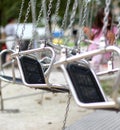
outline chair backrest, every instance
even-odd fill
[[[66,68],[67,71],[69,75],[70,79],[72,83],[73,90],[75,91],[76,96],[80,102],[85,103],[104,102],[105,102],[106,99],[105,98],[104,94],[100,85],[97,78],[95,76],[94,72],[88,67],[81,65],[78,63],[69,63]]]
[[[44,75],[42,68],[40,64],[37,60],[38,59],[31,58],[33,57],[25,56],[21,56],[19,60],[21,65],[25,80],[28,84],[45,84],[45,80]]]

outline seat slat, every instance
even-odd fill
[[[66,68],[73,85],[73,87],[79,101],[83,103],[88,103],[101,102],[105,102],[105,99],[102,92],[101,91],[100,86],[96,80],[97,80],[94,76],[92,72],[89,67],[84,66],[76,63],[69,63]]]
[[[45,80],[42,68],[40,64],[37,60],[37,59],[32,58],[27,56],[23,56],[19,58],[21,66],[24,76],[25,80],[28,84],[45,84]]]
[[[4,75],[0,75],[1,78],[5,80],[7,80],[11,82],[13,82],[13,77]],[[18,83],[22,84],[22,79],[18,78],[15,78],[15,82]]]

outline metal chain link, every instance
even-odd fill
[[[24,7],[25,0],[22,0],[21,6],[18,19],[17,22],[16,34],[17,36],[18,27],[22,16],[22,12]]]
[[[85,23],[87,14],[87,9],[89,1],[88,0],[84,3],[83,7],[84,5],[83,18],[81,22],[82,23],[81,26],[83,27]]]
[[[104,14],[105,14],[103,21],[103,25],[102,32],[104,35],[105,37],[106,35],[108,22],[108,16],[110,11],[109,7],[110,9],[111,0],[106,0],[106,6],[104,10]]]
[[[118,40],[120,32],[120,18],[118,19],[117,30],[118,28],[116,36],[116,42]]]
[[[44,7],[44,5],[42,4],[40,9],[39,12],[37,19],[37,20],[32,31],[33,36],[32,37],[28,46],[28,50],[31,49],[34,38],[34,37],[36,34],[36,32],[35,32],[41,18]],[[46,0],[43,0],[43,2],[44,4]]]
[[[15,49],[19,49],[20,44],[21,44],[24,33],[25,27],[25,23],[26,23],[29,16],[31,4],[31,1],[29,1],[28,4],[27,12],[26,13],[23,25],[22,31],[19,42],[18,43],[16,47],[18,47]]]
[[[91,3],[91,7],[90,20],[90,25],[89,23],[91,29],[92,25],[92,19],[94,8],[94,0],[92,0]]]
[[[42,13],[44,8],[44,5],[42,3],[41,10],[39,12],[38,19],[37,17],[36,27],[37,27],[41,18]],[[44,4],[46,0],[43,0]]]
[[[86,17],[85,26],[88,26],[90,21],[89,17],[90,13],[90,10],[91,6],[89,2],[88,4],[87,13]]]
[[[78,0],[75,0],[73,6],[72,10],[72,14],[70,18],[70,24],[68,25],[68,29],[71,29],[73,24],[75,20],[75,15],[77,10],[78,4]],[[67,42],[68,44],[69,38],[69,37],[65,39],[64,44],[65,46]],[[70,34],[69,33],[69,35],[70,35]]]
[[[62,130],[65,130],[67,118],[68,116],[69,109],[71,98],[72,97],[71,93],[68,93],[68,99],[66,109],[65,115],[63,123]]]
[[[68,14],[69,8],[71,1],[72,0],[68,0],[67,3],[65,12],[62,23],[60,28],[63,30],[64,28],[65,22],[67,18]]]
[[[89,1],[87,1],[89,0],[85,1],[85,3],[83,3],[84,10],[83,13],[83,18],[81,22],[81,26],[82,26],[79,32],[79,36],[77,44],[78,48],[79,51],[80,49],[80,45],[82,38],[84,25],[86,20],[87,13],[87,9]]]
[[[36,25],[35,27],[36,21],[36,0],[31,0],[31,5],[32,19],[32,26],[33,24],[32,29],[32,36],[31,40],[34,39],[35,39],[36,34],[35,36],[36,32]]]
[[[70,23],[68,27],[69,28],[71,28],[75,20],[75,17],[78,5],[78,0],[75,0],[72,11],[72,14],[70,18]]]
[[[67,19],[69,9],[71,1],[72,0],[68,0],[67,3],[65,12],[63,18],[62,23],[60,27],[61,31],[65,30],[64,29],[65,24]],[[61,37],[60,35],[58,42],[59,43]]]
[[[22,0],[20,9],[19,14],[18,20],[17,21],[17,25],[16,29],[15,34],[16,35],[15,40],[12,46],[12,49],[15,49],[15,44],[17,40],[17,35],[18,29],[22,15],[23,10],[25,1],[26,0]]]
[[[79,19],[79,25],[81,28],[82,18],[83,10],[84,6],[84,2],[85,1],[81,0],[80,10]]]
[[[46,36],[50,37],[49,22],[51,13],[52,5],[53,0],[50,0],[48,7],[47,17],[46,22],[47,22],[46,25],[45,34]],[[48,34],[49,35],[47,35],[47,34]]]
[[[61,0],[57,0],[55,12],[55,16],[54,25],[53,33],[55,30],[55,28],[57,24],[57,18],[60,7]]]

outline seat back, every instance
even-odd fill
[[[21,69],[22,69],[25,81],[29,84],[45,84],[45,80],[44,75],[42,68],[40,64],[37,60],[38,59],[31,58],[33,57],[25,56],[21,56],[19,60],[21,65]]]
[[[72,83],[72,86],[77,98],[78,98],[79,101],[83,103],[88,103],[101,102],[105,102],[106,99],[105,98],[104,94],[100,85],[97,78],[96,77],[93,71],[88,67],[81,65],[78,63],[69,63],[66,68],[67,71],[69,76]]]

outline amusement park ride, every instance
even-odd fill
[[[48,10],[46,14],[46,24],[45,39],[40,40],[36,41],[41,45],[39,48],[32,48],[35,41],[36,29],[44,11],[44,5],[47,0],[43,0],[41,6],[38,16],[37,20],[33,16],[33,36],[30,41],[27,49],[21,51],[22,39],[24,34],[25,24],[27,21],[30,11],[30,7],[34,16],[34,11],[35,1],[31,0],[28,3],[28,7],[25,16],[24,25],[22,29],[21,36],[14,41],[13,49],[8,50],[8,49],[4,50],[0,52],[0,83],[3,81],[13,83],[23,84],[28,87],[32,88],[39,89],[56,93],[59,92],[63,93],[68,93],[73,96],[77,104],[81,107],[93,109],[105,109],[110,110],[119,111],[120,107],[120,101],[118,95],[119,95],[120,79],[120,68],[116,68],[112,67],[112,69],[102,72],[96,73],[91,67],[88,59],[94,55],[103,54],[107,52],[111,52],[116,54],[120,57],[120,50],[117,44],[112,46],[105,46],[99,49],[91,51],[81,52],[80,49],[80,44],[83,39],[82,31],[84,26],[88,11],[88,6],[90,1],[84,0],[74,0],[73,7],[71,11],[70,23],[66,29],[71,30],[75,20],[75,16],[77,11],[78,5],[81,4],[79,20],[79,25],[81,28],[79,31],[79,35],[77,44],[77,48],[75,48],[76,56],[71,53],[74,48],[67,47],[66,44],[69,41],[70,35],[66,38],[64,45],[54,45],[51,40],[49,27],[48,23],[50,18],[52,5],[53,0],[50,0],[48,6]],[[99,75],[111,74],[116,73],[116,76],[113,90],[111,100],[109,100],[104,92],[98,78]],[[66,79],[68,85],[54,84],[49,82],[49,77],[51,72],[55,67],[60,67]],[[111,0],[106,0],[104,21],[103,32],[103,36],[106,29],[109,11]],[[87,121],[87,118],[83,122],[83,120],[77,124],[67,129],[74,130],[72,129],[81,130],[86,130],[87,128],[85,121]],[[67,19],[69,10],[70,0],[67,0],[67,3],[62,23],[60,27],[61,30],[64,30],[65,22]],[[60,4],[61,0],[57,0],[55,14],[55,18],[54,23],[57,27],[57,18],[60,8]],[[6,63],[2,63],[2,55],[7,52],[11,55],[11,60]],[[4,73],[4,69],[8,66],[6,65],[11,65],[12,72],[12,76],[8,76]],[[20,11],[18,19],[18,29],[21,18],[22,12],[24,5],[24,0],[22,0]],[[21,76],[20,78],[16,78],[15,71],[14,67],[17,65]],[[2,83],[1,85],[1,110],[4,111],[4,103],[2,99]],[[56,60],[56,54],[57,56],[56,50],[61,53],[60,59]],[[94,130],[95,126],[89,130]],[[96,128],[95,130],[99,130],[102,128]],[[44,62],[49,59],[48,63]],[[118,23],[118,31],[119,29],[119,21]],[[46,52],[45,56],[42,55]],[[116,42],[118,37],[116,36]],[[107,120],[105,125],[107,126]],[[66,128],[63,126],[63,130]],[[91,118],[90,115],[88,118]],[[89,122],[88,125],[89,128]],[[84,124],[86,125],[81,125]],[[120,125],[119,128],[120,130]]]

